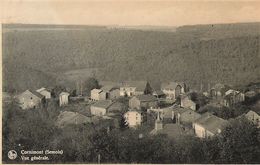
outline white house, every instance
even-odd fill
[[[35,91],[37,92],[44,96],[45,96],[46,99],[50,99],[51,97],[51,92],[45,88],[43,87]]]
[[[43,105],[44,101],[45,101],[45,97],[39,93],[34,91],[28,90],[26,90],[26,91],[18,95],[16,98],[18,100],[19,104],[19,106],[23,109],[27,109],[39,107],[42,105]]]
[[[59,95],[59,104],[60,106],[67,105],[69,101],[69,95],[71,95],[67,92],[61,92]]]
[[[175,82],[170,82],[168,83],[162,83],[161,88],[161,89],[166,96],[166,100],[167,99],[175,101],[177,97],[181,96],[180,95],[185,93],[186,91],[186,84],[182,82],[183,83]]]
[[[128,97],[134,96],[146,94],[152,94],[152,89],[150,85],[147,81],[125,81],[127,82],[122,82],[120,85],[120,96],[130,96]]]
[[[106,100],[107,96],[107,93],[100,89],[92,89],[91,92],[91,100],[93,101]]]
[[[129,110],[131,111],[126,112],[124,115],[125,120],[129,127],[137,127],[135,126],[141,125],[142,121],[142,113],[139,111]]]
[[[227,91],[226,90],[225,95],[223,99],[223,105],[228,107],[233,105],[234,104],[241,102],[243,102],[245,99],[245,94],[239,91],[233,90],[231,89]]]

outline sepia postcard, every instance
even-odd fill
[[[191,0],[187,1],[173,0],[131,0],[106,0],[100,1],[83,0],[0,0],[1,21],[1,91],[1,150],[1,164],[260,164],[260,1],[223,1]]]

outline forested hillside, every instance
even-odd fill
[[[242,24],[206,25],[186,26],[177,28],[176,32],[159,30],[153,31],[148,31],[114,28],[79,26],[80,27],[63,26],[58,29],[54,26],[32,26],[20,25],[16,27],[13,25],[3,25],[3,62],[4,84],[7,90],[10,87],[23,90],[31,86],[40,86],[55,82],[52,79],[53,75],[60,75],[68,71],[79,69],[99,69],[95,76],[100,79],[105,80],[119,81],[127,79],[136,80],[146,79],[152,81],[165,81],[169,80],[186,81],[193,87],[199,87],[201,83],[205,84],[218,82],[225,83],[232,85],[238,85],[253,82],[260,81],[260,66],[259,39],[260,23]],[[17,82],[29,80],[26,85],[22,85]],[[32,81],[25,77],[33,77]]]

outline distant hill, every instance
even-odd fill
[[[30,83],[41,85],[45,76],[62,75],[67,73],[72,70],[83,70],[77,73],[84,74],[85,69],[93,70],[95,67],[95,76],[102,80],[114,81],[129,80],[138,80],[145,79],[158,82],[171,80],[184,81],[188,82],[193,88],[199,88],[201,83],[205,84],[219,82],[234,85],[247,84],[245,83],[260,81],[260,77],[259,73],[260,67],[259,39],[260,23],[242,23],[244,24],[203,25],[185,26],[177,28],[176,32],[168,31],[138,30],[138,29],[83,26],[21,25],[3,25],[3,53],[4,73],[8,78],[4,78],[4,83],[10,87],[24,89],[30,87],[29,83],[25,86],[18,83],[24,80],[25,75],[33,75],[35,80]],[[38,74],[30,73],[27,69],[36,71]],[[13,68],[14,65],[19,65],[19,68]],[[50,84],[56,83],[56,81],[51,81]]]

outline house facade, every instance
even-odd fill
[[[128,96],[128,97],[140,95],[147,94],[152,94],[152,89],[150,85],[147,81],[129,81],[125,82],[122,82],[120,85],[120,96]]]
[[[224,128],[228,125],[228,121],[225,120],[209,113],[205,113],[198,119],[193,122],[193,126],[195,133],[196,136],[200,138],[206,138],[214,136],[222,132]]]
[[[35,91],[37,92],[46,97],[44,98],[46,99],[51,99],[51,92],[45,88],[41,87],[43,88],[41,88]]]
[[[120,97],[120,89],[111,89],[109,92],[108,98],[112,100],[116,99]]]
[[[196,103],[189,98],[188,96],[183,96],[185,97],[181,97],[181,107],[186,108],[188,108],[194,110],[194,111],[197,110],[197,106],[198,107]]]
[[[71,95],[67,92],[61,92],[59,95],[59,105],[62,106],[67,105],[69,102],[69,95]]]
[[[137,109],[139,110],[143,108],[147,109],[152,107],[154,108],[158,107],[158,101],[156,97],[152,95],[140,95],[132,97],[129,101],[129,107],[132,109]]]
[[[223,99],[223,105],[229,107],[237,103],[245,101],[245,94],[239,91],[233,90],[228,90],[226,93],[226,94]]]
[[[102,100],[98,101],[90,107],[91,115],[98,116],[103,116],[107,114],[108,110],[108,109],[113,103],[112,101],[108,100]]]
[[[22,109],[26,109],[35,108],[39,107],[43,105],[45,101],[45,97],[42,95],[40,93],[29,90],[26,90],[26,91],[22,93],[16,97],[18,101],[19,105]]]
[[[168,83],[162,83],[161,88],[161,89],[166,96],[166,99],[173,100],[175,101],[177,97],[181,96],[180,95],[185,93],[187,89],[186,88],[186,84],[184,83],[174,82],[170,82]]]
[[[104,85],[101,89],[102,91],[106,93],[106,99],[110,99],[112,100],[116,99],[120,97],[120,91],[119,87],[118,87],[115,85]]]
[[[124,116],[125,122],[127,123],[128,127],[135,127],[141,125],[143,119],[142,118],[142,113],[139,111],[129,111],[125,113]]]

